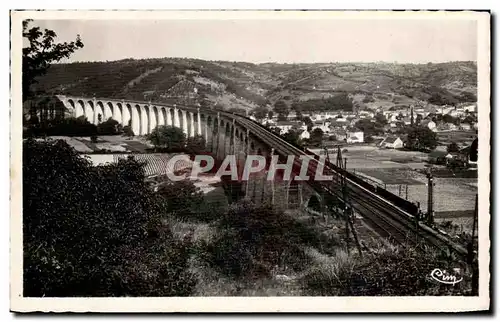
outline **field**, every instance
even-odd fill
[[[445,144],[445,145],[452,142],[459,143],[466,143],[469,145],[471,144],[473,140],[477,137],[477,133],[474,131],[444,131],[442,132],[437,132],[438,139],[441,144]]]
[[[420,204],[422,211],[427,211],[427,202],[428,194],[427,179],[425,175],[415,170],[426,168],[426,164],[422,161],[427,159],[427,154],[419,152],[402,151],[387,149],[381,149],[371,146],[346,146],[347,152],[342,152],[343,157],[347,159],[347,168],[351,171],[364,178],[370,183],[385,186],[387,190],[406,199],[406,185],[408,185],[408,200]],[[477,178],[455,178],[435,178],[434,199],[434,209],[436,218],[449,218],[454,221],[459,221],[464,217],[471,217],[474,206],[475,196],[477,192]],[[331,160],[336,161],[336,151],[329,151]]]
[[[395,168],[407,168],[414,169],[425,168],[425,165],[422,161],[427,159],[427,154],[421,152],[403,151],[388,149],[380,149],[374,146],[368,145],[362,145],[360,146],[346,146],[342,148],[343,150],[347,149],[347,152],[342,152],[343,158],[347,158],[347,167],[349,170],[357,172],[366,169]],[[336,161],[337,153],[337,149],[333,149],[329,150],[329,158],[334,162]],[[323,155],[324,154],[323,150],[317,149],[312,149],[313,152]]]
[[[123,136],[99,136],[97,143],[92,143],[89,137],[77,137],[57,136],[53,136],[49,139],[56,140],[63,140],[80,153],[88,153],[99,152],[99,150],[108,150],[117,153],[145,153],[147,149],[151,147],[142,137],[136,137],[129,139]]]

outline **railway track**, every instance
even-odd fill
[[[442,249],[448,249],[463,257],[467,256],[467,250],[462,246],[452,241],[448,238],[424,224],[416,221],[415,217],[358,184],[346,178],[346,187],[349,200],[343,200],[344,196],[338,183],[339,173],[327,164],[311,157],[307,175],[313,178],[317,167],[324,166],[323,174],[333,176],[333,181],[317,181],[311,180],[307,183],[342,201],[346,201],[359,214],[382,236],[400,244],[416,244],[421,241]],[[298,156],[307,154],[266,130],[249,119],[234,114],[226,113],[236,119],[240,124],[251,130],[260,139],[274,148],[277,153],[285,156],[290,155]],[[295,162],[301,163],[300,159]]]

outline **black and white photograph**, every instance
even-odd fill
[[[482,11],[87,11],[11,11],[11,310],[19,312],[41,311],[142,312],[292,312],[304,311],[343,312],[411,312],[488,310],[490,306],[490,13]]]

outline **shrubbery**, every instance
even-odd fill
[[[151,133],[147,135],[147,139],[153,144],[156,150],[160,150],[163,152],[181,152],[185,150],[186,142],[186,136],[182,129],[172,126],[161,125],[156,127]]]
[[[313,268],[306,274],[302,280],[305,289],[308,295],[317,296],[412,296],[461,295],[468,295],[471,280],[465,273],[463,266],[452,265],[449,259],[433,249],[422,250],[418,248],[409,247],[402,249],[389,249],[379,254],[366,256],[362,259],[356,258],[352,255],[342,254],[338,255],[333,259],[334,265],[321,265]],[[436,268],[450,272],[454,272],[453,268],[461,268],[460,276],[465,276],[463,281],[453,286],[439,283],[431,279],[430,274]]]
[[[24,296],[185,296],[190,294],[195,282],[186,267],[190,249],[182,243],[174,240],[170,231],[165,228],[161,220],[164,215],[163,199],[149,189],[144,179],[143,165],[133,160],[123,160],[116,164],[94,167],[63,141],[52,141],[38,142],[28,139],[23,146],[23,239],[24,253]]]
[[[233,205],[218,223],[219,233],[212,242],[203,245],[200,256],[227,275],[238,277],[257,278],[269,275],[276,266],[288,267],[294,270],[303,270],[311,261],[304,252],[303,246],[318,247],[325,242],[318,232],[287,215],[268,206],[256,207],[246,200]]]
[[[82,117],[77,118],[68,118],[45,121],[40,123],[35,119],[31,121],[28,125],[27,135],[30,136],[87,136],[98,135],[97,126],[88,122],[86,118]]]
[[[66,118],[62,118],[40,122],[35,117],[31,122],[27,121],[28,130],[26,134],[29,136],[86,136],[105,135],[114,135],[121,134],[123,131],[122,127],[117,121],[110,118],[96,126],[88,121],[85,117],[82,116],[77,118],[72,117]]]
[[[324,99],[313,99],[297,102],[291,105],[293,110],[304,112],[309,111],[319,112],[322,111],[352,111],[353,107],[352,99],[348,95],[347,93],[343,93]]]

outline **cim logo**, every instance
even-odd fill
[[[434,269],[430,274],[433,279],[440,283],[454,285],[462,281],[463,279],[462,277],[458,278],[454,275],[446,272],[446,270]],[[459,269],[455,270],[459,273]]]

